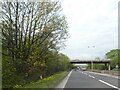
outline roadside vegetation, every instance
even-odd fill
[[[70,70],[72,66],[69,62],[69,58],[65,55],[59,52],[59,50],[64,48],[65,46],[65,42],[68,38],[68,34],[67,29],[68,27],[65,16],[61,13],[62,7],[61,9],[61,5],[59,1],[55,2],[47,2],[41,1],[43,2],[4,2],[0,5],[2,5],[0,28],[2,31],[2,87],[5,88],[12,88],[16,86],[16,85],[21,86],[23,86],[29,83],[34,82],[40,82],[42,81],[38,81],[42,76],[43,80],[42,82],[46,81],[47,76],[49,78],[56,73],[63,71],[68,71]],[[55,75],[55,79],[56,78],[60,75]]]
[[[106,53],[106,59],[109,59],[110,61],[111,70],[115,70],[116,71],[120,70],[120,50],[118,49],[112,49],[114,50],[110,50],[110,51]],[[106,65],[100,64],[95,64],[93,65],[94,69],[101,70],[105,70],[109,67],[104,66]],[[90,69],[91,67],[91,65],[87,65],[89,66],[86,68]],[[98,60],[100,60],[100,58],[95,59]]]
[[[35,81],[37,82],[32,82],[28,84],[21,86],[22,85],[17,85],[13,88],[31,88],[29,89],[36,88],[47,88],[45,89],[50,88],[54,88],[58,85],[60,81],[64,79],[68,74],[68,72],[66,71],[62,72],[60,72],[45,78],[41,80]]]

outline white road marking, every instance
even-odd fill
[[[69,74],[65,77],[66,78],[62,80],[60,84],[55,87],[57,88],[62,88],[59,90],[63,90],[61,89],[64,88],[71,74],[73,70],[71,70]]]
[[[64,80],[65,85],[64,83],[63,87],[64,88],[71,74],[73,70],[68,74],[68,76],[66,78],[66,83]]]
[[[79,72],[82,73],[84,72]]]
[[[96,78],[93,76],[89,75],[89,77]]]
[[[99,79],[99,81],[109,86],[117,89],[120,90],[120,88],[117,87],[108,83],[104,81]]]
[[[81,72],[83,74],[87,75],[87,73]]]
[[[89,73],[97,74],[98,75],[110,77],[118,79],[120,78],[117,76],[113,76],[108,74],[102,73],[92,72],[86,71]]]

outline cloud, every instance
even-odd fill
[[[62,2],[63,12],[66,15],[69,26],[69,29],[70,37],[66,43],[66,48],[60,52],[67,54],[71,59],[89,58],[99,57],[104,58],[105,53],[112,49],[118,48],[118,24],[117,26],[118,20],[118,1],[112,0],[74,0],[65,0]],[[93,47],[91,46],[95,46],[95,48],[92,48]],[[90,46],[91,48],[89,48],[87,47]]]

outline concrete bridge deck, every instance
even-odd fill
[[[97,63],[100,64],[100,63],[103,64],[109,64],[111,62],[108,60],[98,60],[100,61],[96,60],[80,60],[82,61],[78,60],[80,61],[73,61],[75,60],[71,61],[70,63],[77,64],[91,64],[91,62],[97,64]]]
[[[80,60],[76,59],[78,60],[73,60],[69,63],[74,64],[91,64],[91,68],[93,71],[93,64],[105,64],[105,66],[108,66],[108,70],[110,70],[110,60]]]

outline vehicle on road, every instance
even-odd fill
[[[81,68],[82,71],[86,71],[86,68]]]

